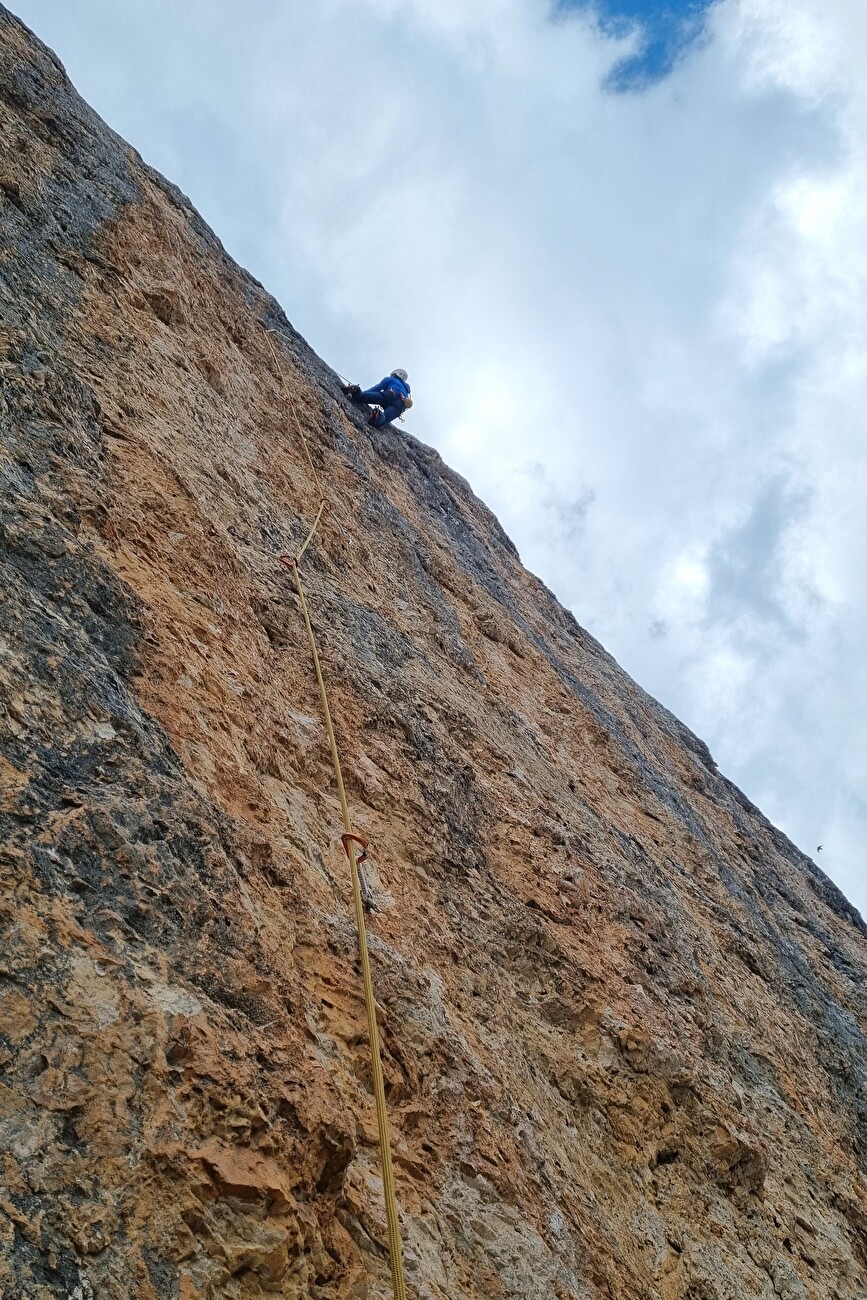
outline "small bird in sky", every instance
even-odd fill
[[[817,846],[817,852],[823,851],[822,850],[823,846],[822,845],[818,845],[820,846]]]

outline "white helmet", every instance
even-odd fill
[[[408,377],[406,370],[398,368],[389,373],[393,376],[406,383]]]

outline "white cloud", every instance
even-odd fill
[[[867,407],[867,32],[861,0],[723,0],[710,11],[709,40],[642,95],[612,96],[601,89],[607,73],[631,46],[603,37],[586,13],[552,22],[544,0],[328,0],[302,5],[149,1],[121,7],[106,1],[19,0],[19,11],[63,57],[81,90],[146,156],[188,192],[233,252],[276,292],[296,325],[338,369],[364,381],[399,363],[409,368],[417,397],[411,428],[441,449],[498,512],[529,563],[640,681],[706,738],[724,770],[807,850],[823,842],[822,864],[867,907],[862,845],[867,831],[867,751],[857,708],[867,691],[863,648],[867,631],[867,468],[862,413]]]

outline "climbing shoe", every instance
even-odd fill
[[[362,390],[359,385],[355,384],[342,385],[342,391],[344,394],[352,399],[357,399],[360,395]]]
[[[382,408],[374,406],[370,411],[367,420],[367,425],[376,426],[379,419],[383,413]]]

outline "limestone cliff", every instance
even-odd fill
[[[371,842],[371,879],[381,910],[369,921],[412,1300],[727,1300],[867,1297],[867,940],[862,920],[831,883],[718,772],[705,746],[634,683],[531,574],[468,485],[400,427],[371,434],[266,291],[233,263],[184,197],[140,160],[77,97],[56,59],[0,6],[0,296],[2,604],[0,608],[0,866],[3,937],[0,946],[0,1287],[3,1297],[384,1299],[390,1294],[367,1049],[347,873],[326,738],[294,588],[275,558],[302,540],[317,497],[263,330],[270,328],[319,471],[349,514],[331,512],[304,561],[357,824]]]

